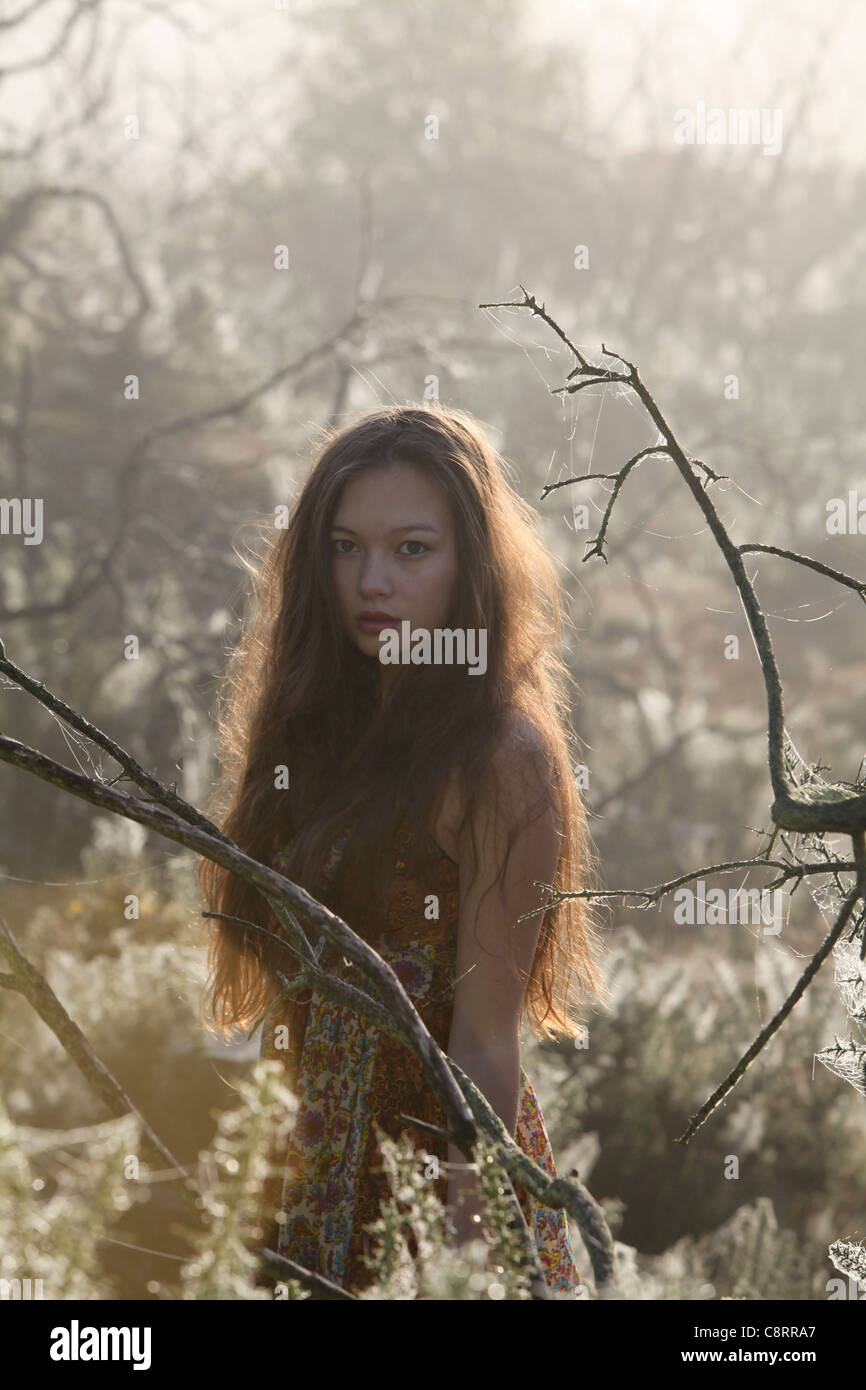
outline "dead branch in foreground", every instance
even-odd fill
[[[807,557],[775,547],[756,544],[734,545],[707,491],[720,477],[706,463],[685,453],[635,365],[601,343],[602,354],[620,365],[616,368],[593,364],[522,284],[523,300],[480,304],[479,308],[527,309],[546,323],[573,354],[577,364],[554,394],[574,394],[591,386],[617,384],[633,392],[659,433],[659,441],[638,451],[614,474],[585,474],[545,486],[541,500],[559,488],[601,478],[614,483],[597,535],[589,542],[583,563],[595,556],[607,562],[604,547],[613,510],[631,472],[649,457],[671,461],[698,505],[735,581],[757,651],[765,686],[768,714],[768,761],[774,799],[769,811],[776,827],[765,856],[746,861],[735,861],[681,876],[651,890],[559,891],[543,884],[552,895],[541,911],[569,897],[596,899],[627,896],[643,896],[646,909],[681,884],[695,878],[740,867],[773,867],[782,871],[775,884],[813,874],[834,873],[838,892],[843,900],[832,928],[784,1003],[675,1141],[686,1145],[738,1081],[793,1008],[842,934],[858,900],[866,903],[866,796],[861,789],[864,784],[826,783],[817,778],[796,784],[789,775],[781,680],[765,616],[742,561],[743,554],[761,551],[790,559],[852,589],[866,602],[866,583]],[[777,835],[785,829],[803,834],[847,833],[852,837],[854,861],[826,859],[813,864],[789,863],[768,857]],[[854,884],[843,890],[838,874],[854,870]],[[865,907],[846,938],[852,940],[866,919]],[[861,959],[866,958],[866,930],[861,940]]]
[[[0,758],[97,807],[136,822],[224,866],[254,886],[268,902],[286,935],[280,942],[300,960],[302,973],[326,996],[347,1004],[376,1025],[386,1029],[416,1054],[443,1109],[452,1140],[471,1164],[483,1132],[510,1181],[518,1180],[541,1204],[564,1208],[578,1226],[589,1253],[599,1294],[606,1297],[613,1290],[614,1242],[601,1209],[577,1177],[552,1179],[516,1146],[468,1077],[456,1078],[457,1066],[439,1049],[390,966],[342,920],[279,873],[245,854],[192,806],[141,768],[128,752],[11,661],[0,642],[0,671],[121,764],[127,779],[146,794],[146,799],[116,788],[111,781],[88,777],[5,735],[0,735]],[[76,1029],[78,1045],[70,1054],[89,1082],[108,1103],[141,1116]],[[363,993],[319,969],[318,962],[325,939],[331,942],[374,984],[386,1004],[384,1009]],[[19,991],[35,1005],[52,994],[47,982],[19,952],[17,957],[7,936],[4,951],[14,970],[0,979],[0,986]],[[523,1248],[532,1297],[544,1300],[550,1295],[518,1201],[511,1192],[512,1218]],[[67,1051],[74,1036],[64,1011],[46,1008],[42,1015]],[[174,1167],[168,1151],[146,1125],[146,1132]],[[188,1198],[190,1181],[186,1175],[177,1180]]]

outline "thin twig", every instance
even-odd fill
[[[686,1131],[674,1142],[687,1144],[742,1076],[770,1038],[779,1028],[800,998],[825,959],[838,941],[857,901],[866,896],[866,837],[861,834],[854,838],[855,854],[859,865],[857,880],[854,887],[844,900],[836,920],[821,946],[812,958],[792,991],[773,1017],[761,1031],[733,1069],[690,1121]]]
[[[175,1170],[182,1176],[172,1182],[175,1190],[188,1207],[196,1209],[198,1193],[190,1183],[187,1172],[166,1147],[105,1065],[93,1050],[78,1025],[72,1020],[46,979],[22,952],[4,918],[0,915],[0,951],[13,968],[12,974],[0,977],[1,986],[22,994],[51,1030],[90,1086],[116,1118],[130,1113],[137,1120],[141,1130],[142,1147],[150,1160]]]
[[[740,548],[733,543],[709,495],[708,485],[719,478],[704,462],[687,456],[634,363],[601,345],[603,354],[615,358],[625,370],[619,373],[588,361],[544,308],[521,284],[524,300],[486,304],[479,307],[525,308],[548,324],[574,354],[578,364],[568,375],[566,387],[557,388],[551,394],[574,393],[591,385],[619,382],[634,392],[657,431],[661,442],[651,450],[662,450],[669,456],[698,505],[734,579],[755,644],[764,681],[767,699],[769,768],[774,797],[771,813],[777,826],[802,832],[853,833],[866,829],[866,795],[851,796],[839,786],[826,786],[808,799],[799,794],[787,774],[785,759],[785,732],[782,684],[768,627],[754,588],[746,573]],[[602,549],[613,506],[627,475],[645,451],[628,461],[620,470],[599,531],[583,559],[587,561],[594,556],[607,560]],[[695,474],[697,466],[704,471],[703,483]]]
[[[758,552],[779,556],[808,567],[859,593],[862,599],[866,602],[866,581],[861,581],[810,557],[778,547],[764,544],[746,544],[738,546],[739,553],[744,554]]]

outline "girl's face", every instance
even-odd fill
[[[363,653],[377,658],[380,650],[379,633],[390,627],[400,633],[402,621],[409,620],[412,629],[446,627],[456,587],[458,564],[456,535],[448,501],[440,485],[416,466],[398,464],[368,470],[350,479],[343,488],[333,520],[330,537],[332,568],[336,595],[345,630]],[[385,665],[382,673],[394,672],[395,667]]]

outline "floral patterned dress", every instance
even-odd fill
[[[393,1139],[409,1133],[422,1161],[434,1153],[441,1164],[436,1193],[448,1204],[447,1141],[425,1131],[408,1129],[400,1113],[444,1127],[447,1119],[414,1053],[350,1010],[308,990],[305,994],[276,1000],[263,1019],[260,1057],[281,1060],[298,1103],[282,1174],[266,1183],[263,1200],[266,1242],[272,1249],[354,1293],[367,1288],[374,1279],[362,1258],[374,1249],[365,1225],[380,1218],[379,1204],[392,1196],[380,1162],[372,1120]],[[404,818],[398,826],[385,932],[375,949],[390,964],[437,1044],[447,1052],[455,974],[458,913],[458,866],[438,846],[434,878],[414,879],[406,874],[410,831]],[[580,1285],[564,1211],[543,1207],[516,1182],[513,1187],[536,1243],[540,1264],[553,1297],[577,1298]],[[521,1066],[516,1142],[548,1175],[556,1176],[551,1146],[532,1084]],[[375,988],[328,943],[320,963],[377,1000]],[[325,875],[333,876],[346,842],[345,835],[333,845]],[[274,868],[283,872],[282,852],[275,855]]]

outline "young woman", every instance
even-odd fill
[[[518,920],[548,900],[538,883],[571,889],[596,883],[593,849],[570,762],[566,668],[560,654],[560,615],[555,568],[536,532],[533,514],[505,477],[503,464],[468,413],[426,405],[379,410],[326,437],[284,529],[277,532],[258,572],[257,603],[233,656],[219,725],[224,779],[221,826],[245,851],[274,866],[333,910],[391,965],[436,1042],[475,1082],[521,1147],[553,1176],[556,1172],[544,1121],[519,1056],[524,1018],[540,1037],[576,1037],[570,990],[602,1000],[607,992],[594,957],[601,938],[582,899]],[[401,1121],[400,1113],[443,1126],[446,1120],[414,1053],[318,990],[279,996],[293,973],[292,956],[245,922],[280,929],[263,899],[235,876],[204,859],[198,873],[210,907],[240,920],[213,924],[209,1002],[217,1026],[226,1036],[263,1018],[261,1055],[280,1058],[299,1104],[280,1180],[266,1190],[270,1247],[355,1292],[367,1287],[373,1241],[366,1229],[390,1191],[380,1167],[375,1125],[441,1161],[437,1189],[451,1216],[455,1243],[477,1234],[478,1184],[457,1148]],[[579,1284],[565,1219],[516,1186],[551,1291],[572,1298]],[[328,945],[321,964],[377,999],[376,989]]]

